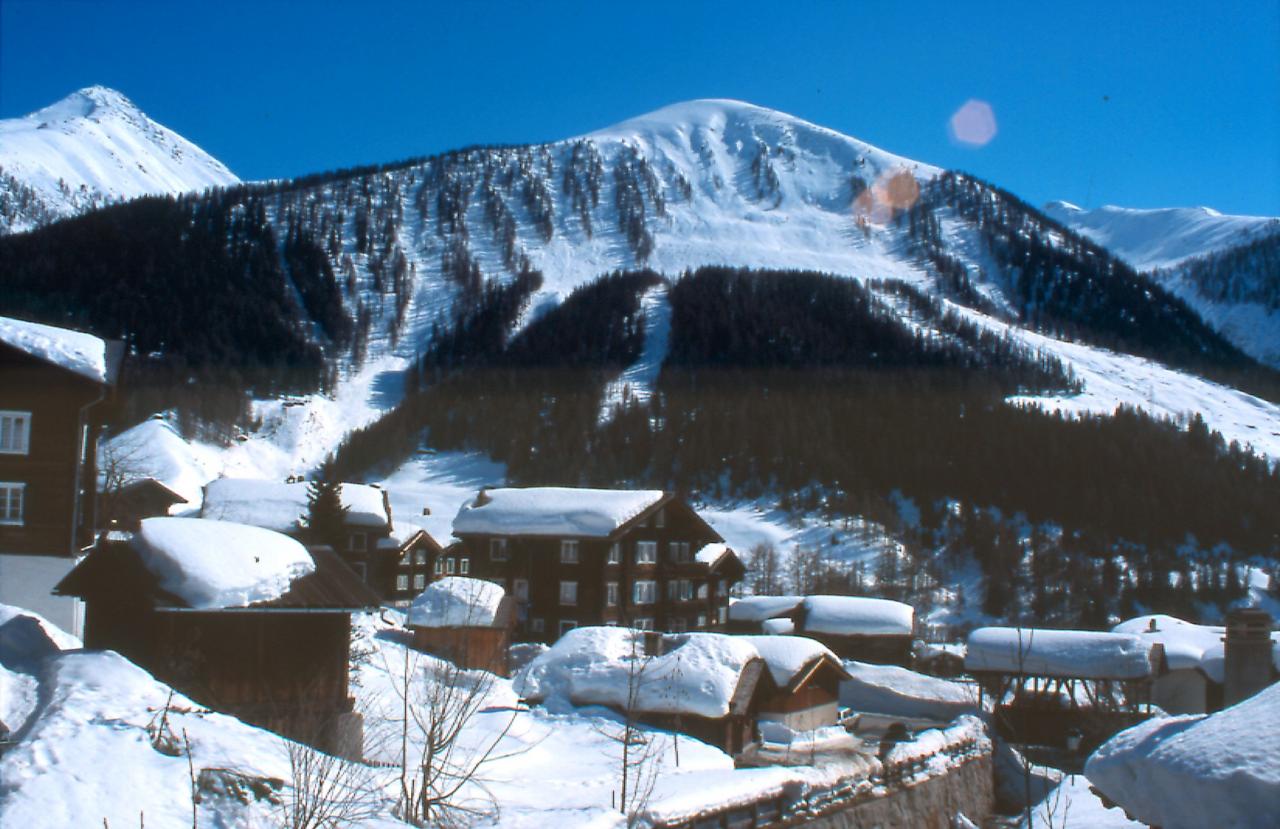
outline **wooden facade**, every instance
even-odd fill
[[[178,504],[187,503],[186,499],[155,478],[145,477],[128,482],[114,492],[99,494],[99,510],[102,526],[127,530],[135,527],[142,519],[169,515],[172,507]]]
[[[515,603],[508,595],[501,602],[492,625],[430,627],[410,625],[413,635],[413,646],[417,649],[443,658],[462,668],[483,670],[503,676],[510,675],[509,651],[515,620]]]
[[[732,551],[710,563],[697,560],[697,551],[724,540],[680,498],[667,494],[605,537],[477,533],[454,532],[462,540],[458,557],[468,559],[469,575],[498,583],[517,601],[516,640],[552,643],[573,626],[618,625],[673,632],[716,628],[726,622],[730,588],[743,577],[746,568]]]
[[[113,649],[181,692],[214,709],[297,740],[350,756],[359,756],[361,727],[348,686],[351,612],[375,608],[379,600],[334,553],[325,548],[312,549],[316,571],[295,581],[279,599],[239,608],[192,610],[179,598],[162,590],[126,537],[104,541],[56,587],[60,594],[80,597],[86,604],[85,646],[93,649]]]
[[[758,719],[778,722],[795,731],[809,731],[817,728],[836,725],[839,718],[839,686],[841,681],[850,677],[841,664],[824,655],[803,667],[785,687],[772,686],[762,697],[758,705]]]
[[[452,546],[446,550],[426,530],[418,530],[399,543],[391,537],[380,543],[395,553],[384,559],[383,568],[371,582],[389,604],[398,607],[406,607],[432,582],[447,575],[470,575],[470,561],[460,547]]]
[[[80,616],[74,601],[52,597],[50,591],[71,566],[82,548],[92,543],[96,526],[96,445],[101,426],[99,405],[110,397],[122,352],[119,343],[106,343],[107,381],[99,382],[0,341],[0,432],[5,441],[0,448],[0,593],[0,602],[32,609],[69,631],[80,632]]]

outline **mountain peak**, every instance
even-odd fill
[[[145,117],[137,106],[123,94],[106,86],[94,85],[77,90],[53,104],[31,113],[28,118],[42,122],[55,122],[80,118],[99,117],[114,113]]]

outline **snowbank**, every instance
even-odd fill
[[[104,340],[87,333],[4,317],[0,317],[0,341],[38,359],[57,365],[86,378],[104,384],[107,380],[106,347]]]
[[[561,487],[489,488],[472,502],[463,504],[454,520],[453,529],[455,534],[472,533],[580,537],[605,537],[646,509],[657,503],[665,494],[659,490],[611,490]]]
[[[185,441],[165,419],[153,417],[99,444],[99,476],[111,475],[113,480],[101,482],[108,486],[118,486],[149,478],[158,481],[194,505],[200,504],[204,484],[215,476],[219,463],[216,449]]]
[[[968,672],[1024,673],[1029,675],[1104,679],[1133,679],[1151,676],[1153,668],[1150,659],[1152,644],[1135,635],[1086,631],[988,627],[973,631],[968,638],[965,665]]]
[[[1151,643],[1159,643],[1163,645],[1168,666],[1172,670],[1201,667],[1206,653],[1216,647],[1220,648],[1225,631],[1224,627],[1200,625],[1162,614],[1156,614],[1137,617],[1120,623],[1112,628],[1112,632],[1136,635]]]
[[[807,667],[815,661],[825,657],[838,666],[840,661],[827,647],[816,641],[802,636],[784,635],[736,636],[734,637],[749,643],[767,664],[774,682],[781,688],[786,688]]]
[[[308,482],[285,483],[245,478],[220,478],[209,483],[205,491],[202,517],[256,526],[284,533],[297,532],[308,513]],[[381,489],[369,485],[345,483],[341,485],[341,500],[347,510],[345,522],[354,527],[387,528],[390,521]]]
[[[429,585],[412,603],[408,615],[408,625],[412,627],[487,627],[495,624],[501,602],[505,596],[505,591],[498,585],[482,580],[463,577],[446,577]]]
[[[135,546],[149,570],[158,577],[161,588],[178,596],[194,609],[212,609],[244,606],[277,598],[287,591],[293,581],[314,571],[315,565],[309,553],[299,542],[284,535],[257,527],[215,520],[186,518],[150,518],[143,521],[135,539]]]
[[[1276,751],[1280,725],[1280,685],[1274,685],[1251,698],[1212,715],[1153,719],[1115,735],[1090,757],[1084,771],[1092,783],[1111,799],[1143,822],[1172,829],[1212,826],[1224,829],[1274,828],[1280,801],[1280,755]]]
[[[909,718],[949,721],[962,714],[978,712],[977,690],[964,685],[918,673],[898,666],[873,664],[849,660],[843,664],[851,678],[841,683],[839,692],[840,704],[853,710]]]
[[[914,609],[909,605],[891,600],[866,597],[838,596],[809,596],[804,600],[805,612],[803,627],[805,631],[835,635],[896,635],[911,636],[914,625]]]
[[[704,633],[664,636],[667,651],[662,656],[646,656],[643,632],[617,627],[581,627],[567,632],[545,653],[535,658],[515,679],[515,689],[524,697],[537,701],[557,700],[575,705],[603,705],[616,708],[628,708],[629,693],[634,692],[637,710],[654,713],[682,713],[714,718],[726,716],[743,671],[752,660],[760,658],[755,648],[741,637]]]

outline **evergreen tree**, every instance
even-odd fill
[[[348,508],[342,504],[340,483],[318,479],[308,484],[308,511],[305,521],[305,537],[308,543],[328,545],[337,550],[345,549],[345,521]]]

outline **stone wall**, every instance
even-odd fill
[[[987,755],[974,758],[945,774],[929,778],[914,784],[892,789],[883,795],[858,802],[841,810],[792,823],[820,829],[949,829],[956,814],[961,813],[976,824],[981,825],[993,812],[994,796],[993,767],[991,757]]]

